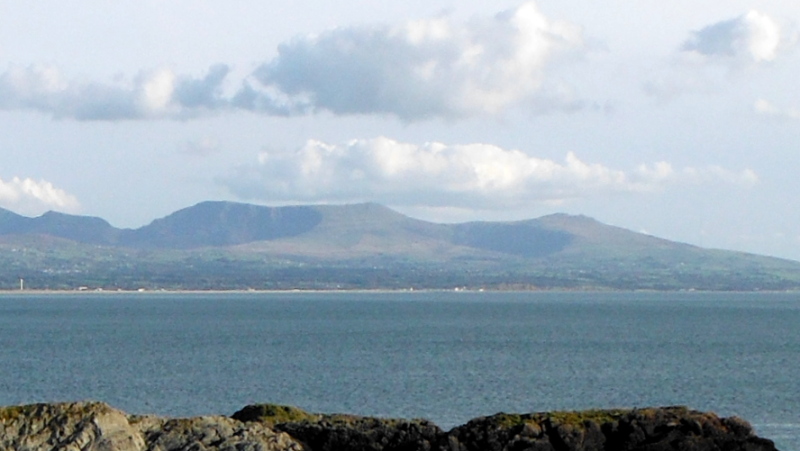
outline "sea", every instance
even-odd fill
[[[0,405],[99,399],[129,413],[180,416],[230,414],[251,403],[277,403],[298,406],[308,411],[428,419],[447,429],[475,417],[502,412],[533,412],[554,410],[681,405],[747,419],[759,435],[772,439],[781,451],[800,451],[800,293],[489,292],[87,293],[8,293],[0,295]]]

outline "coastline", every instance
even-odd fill
[[[311,289],[307,288],[297,289],[139,289],[135,290],[115,289],[27,289],[23,290],[15,289],[0,289],[0,296],[11,295],[52,295],[77,294],[90,295],[123,294],[139,295],[150,294],[286,294],[298,293],[302,294],[315,293],[431,293],[489,293],[493,294],[502,293],[649,293],[680,294],[699,293],[764,294],[800,294],[800,289],[776,290],[708,290],[692,289],[668,290],[634,289],[630,290],[597,288],[577,289],[579,288],[501,289],[486,288],[474,289],[457,287],[452,289],[434,288],[412,288],[404,289],[382,288],[328,289]]]
[[[279,451],[501,451],[512,449],[576,451],[632,451],[644,449],[709,451],[723,449],[730,451],[778,451],[773,441],[757,435],[746,420],[736,417],[720,417],[713,413],[693,410],[683,406],[524,413],[504,413],[474,418],[446,432],[429,420],[368,417],[351,414],[326,414],[310,413],[295,407],[272,404],[254,404],[246,406],[229,416],[218,415],[187,418],[172,418],[149,415],[131,415],[101,402],[66,402],[0,407],[0,449],[26,449],[49,450],[72,449],[130,451],[200,449],[209,450],[252,449]]]

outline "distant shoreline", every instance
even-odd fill
[[[15,295],[68,295],[72,294],[91,295],[101,295],[128,294],[132,295],[173,294],[177,295],[206,294],[293,294],[326,293],[330,294],[339,293],[345,294],[350,293],[488,293],[616,293],[734,293],[744,294],[800,293],[800,290],[665,290],[635,289],[629,290],[596,288],[578,289],[549,288],[535,289],[469,289],[465,288],[451,289],[426,288],[414,289],[403,289],[378,288],[374,289],[211,289],[207,290],[199,289],[156,289],[134,290],[103,290],[89,289],[85,290],[71,289],[48,289],[0,290],[0,296]]]

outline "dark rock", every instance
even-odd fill
[[[450,449],[462,451],[517,451],[528,450],[569,451],[771,451],[776,449],[771,441],[755,436],[749,424],[738,418],[720,418],[714,414],[695,411],[682,407],[617,410],[593,410],[581,412],[559,412],[526,414],[520,415],[502,413],[489,417],[478,418],[449,432]]]
[[[272,426],[275,430],[284,432],[305,444],[310,450],[317,451],[428,451],[440,449],[439,441],[444,438],[444,432],[437,426],[425,420],[383,419],[350,415],[320,415],[310,414],[296,408],[267,404],[248,406],[235,413],[232,417],[246,421],[258,421]]]
[[[102,403],[85,402],[34,405],[0,408],[0,451],[175,451],[180,450],[351,451],[777,451],[772,441],[756,436],[748,423],[740,418],[721,418],[714,414],[681,407],[518,414],[503,413],[474,419],[447,432],[426,420],[385,419],[350,415],[313,414],[293,407],[264,404],[247,406],[230,417],[214,416],[179,419],[129,415]]]

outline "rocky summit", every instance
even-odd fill
[[[721,418],[714,414],[678,407],[513,414],[502,413],[474,419],[447,432],[427,420],[386,419],[337,414],[314,414],[292,407],[264,404],[247,406],[230,417],[215,416],[175,419],[152,416],[130,415],[99,402],[78,402],[27,405],[0,408],[0,450],[29,451],[59,450],[90,451],[254,450],[329,451],[600,451],[765,451],[776,450],[772,441],[756,436],[747,421],[735,417]]]

